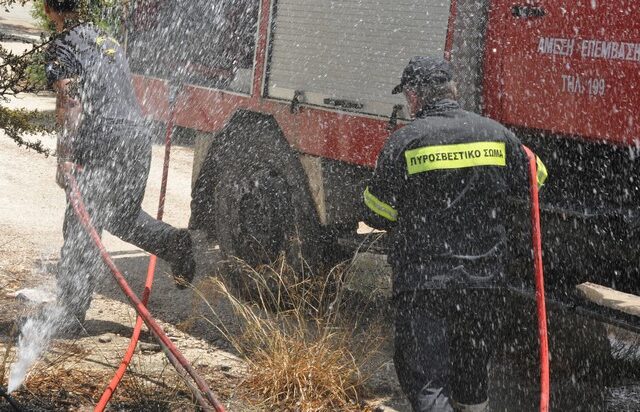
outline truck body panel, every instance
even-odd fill
[[[485,110],[487,115],[505,124],[576,136],[587,140],[606,141],[613,144],[636,145],[640,136],[640,121],[637,108],[640,104],[640,13],[635,2],[628,0],[604,1],[573,1],[537,0],[518,5],[506,0],[492,1],[489,19],[485,66]]]

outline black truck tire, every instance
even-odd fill
[[[345,256],[334,240],[335,235],[322,226],[311,195],[307,177],[297,154],[287,142],[274,118],[249,111],[239,110],[224,128],[213,139],[194,186],[190,228],[206,231],[210,240],[217,241],[221,251],[223,261],[239,263],[238,259],[252,267],[272,263],[284,253],[287,262],[297,274],[322,276],[324,271],[331,267]],[[220,270],[231,273],[228,265],[221,265]]]
[[[215,188],[215,212],[216,236],[222,253],[226,260],[240,260],[252,267],[275,262],[283,252],[287,262],[296,271],[314,272],[320,269],[323,259],[324,248],[321,229],[318,223],[307,213],[312,204],[303,204],[293,193],[293,189],[289,184],[283,173],[269,168],[246,170],[234,167],[222,174]]]

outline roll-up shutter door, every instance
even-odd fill
[[[402,95],[392,95],[391,90],[398,83],[403,68],[411,57],[417,55],[443,56],[450,8],[450,0],[277,0],[269,73],[268,93],[270,97],[291,100],[296,90],[303,92],[302,103],[343,108],[360,112],[389,116],[395,104],[405,104]]]

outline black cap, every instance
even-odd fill
[[[444,83],[452,80],[453,77],[450,63],[444,59],[426,56],[416,56],[411,59],[403,71],[401,79],[401,83],[392,89],[392,94],[396,94],[401,93],[406,85],[414,86]]]

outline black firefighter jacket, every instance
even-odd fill
[[[371,226],[389,231],[391,249],[389,259],[395,273],[394,292],[400,292],[426,288],[461,287],[488,287],[500,284],[504,277],[504,261],[509,253],[508,242],[512,241],[530,247],[529,234],[520,233],[519,239],[509,235],[509,229],[530,219],[528,159],[521,144],[512,132],[493,120],[462,110],[455,101],[443,100],[419,113],[415,121],[392,134],[379,155],[374,175],[364,194],[364,201],[368,209],[367,223]],[[544,166],[538,159],[537,185],[542,185],[547,174]]]

